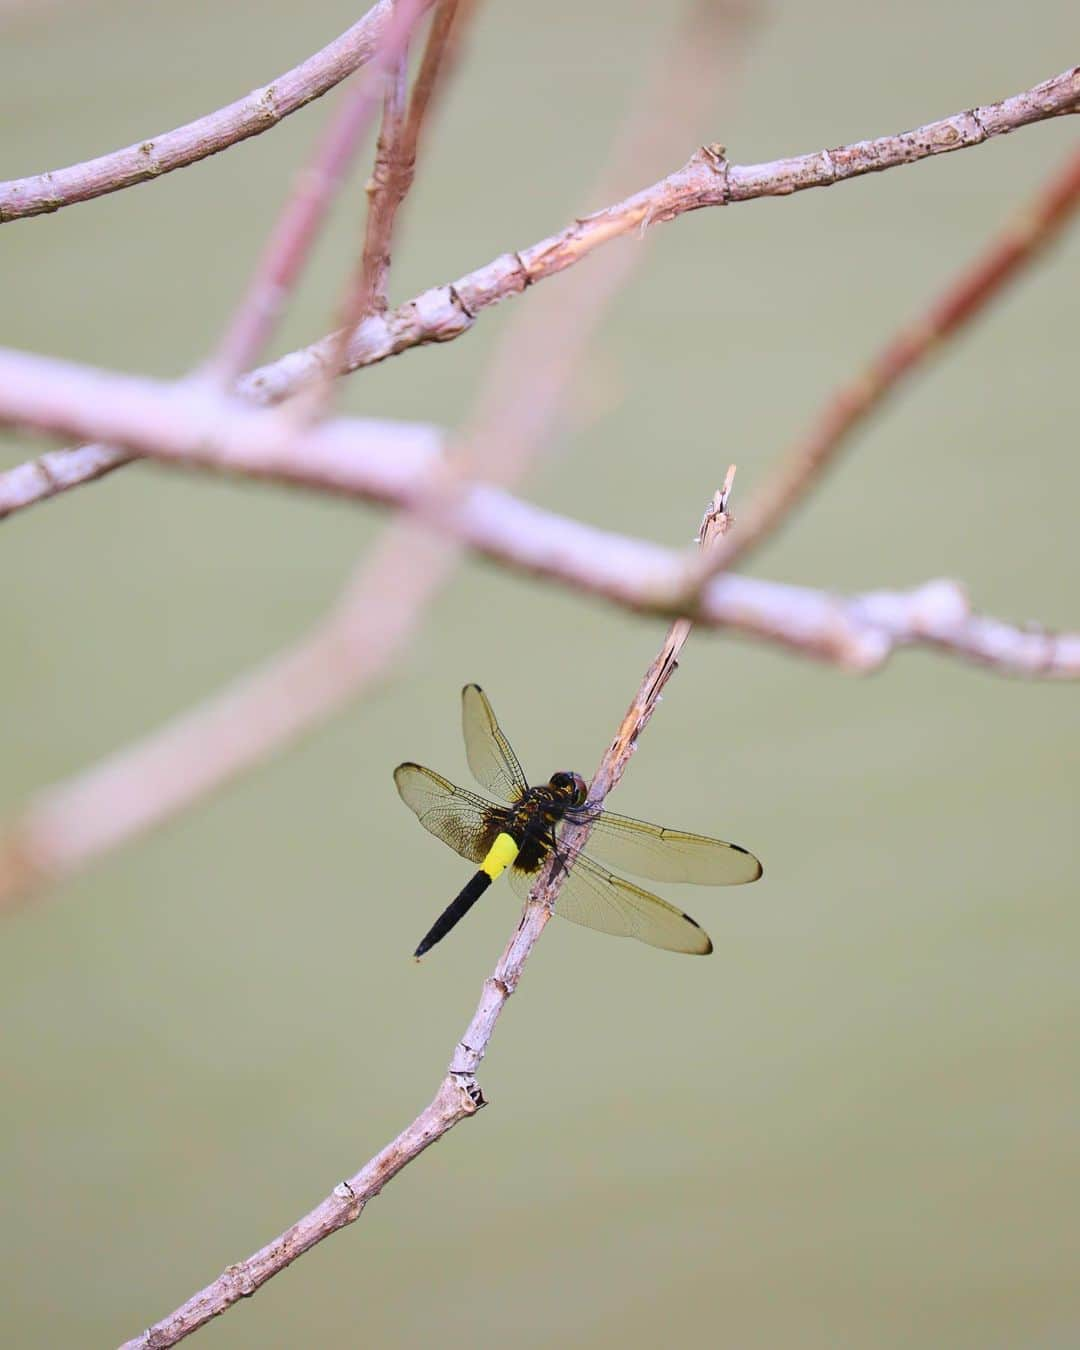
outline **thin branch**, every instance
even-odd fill
[[[399,210],[413,183],[420,138],[435,98],[456,63],[463,21],[471,17],[472,0],[439,0],[405,114],[404,71],[387,96],[375,165],[368,189],[370,204],[364,241],[360,290],[356,303],[357,318],[345,325],[350,330],[361,317],[386,310],[390,249]]]
[[[323,416],[337,378],[343,371],[347,335],[366,314],[384,312],[391,259],[390,247],[398,212],[412,184],[420,136],[440,75],[452,62],[460,31],[457,0],[442,0],[434,14],[412,97],[406,113],[407,58],[405,52],[387,84],[373,173],[367,187],[369,201],[364,240],[359,265],[344,290],[331,350],[315,376],[292,402],[287,415],[291,426]],[[467,2],[464,17],[470,17],[473,6]]]
[[[428,290],[393,311],[364,319],[348,337],[345,366],[350,372],[417,346],[451,340],[470,330],[479,312],[578,262],[609,240],[693,210],[819,187],[970,146],[1041,120],[1075,112],[1080,98],[1080,67],[1074,67],[1020,95],[927,125],[911,132],[755,166],[731,166],[713,150],[698,151],[684,168],[619,203],[579,220],[527,249],[503,255],[450,284]],[[0,476],[0,518],[86,481],[93,481],[131,458],[101,445],[54,451],[47,460],[20,466]],[[335,334],[293,352],[243,378],[237,392],[256,403],[273,403],[293,395],[327,366],[337,346]]]
[[[454,1050],[448,1069],[431,1103],[397,1137],[351,1177],[339,1183],[321,1203],[268,1244],[243,1261],[229,1266],[213,1283],[202,1289],[169,1315],[123,1345],[120,1350],[166,1350],[261,1287],[321,1241],[359,1218],[365,1207],[401,1170],[461,1121],[473,1115],[487,1104],[476,1076],[502,1012],[520,982],[528,958],[557,905],[558,894],[567,871],[588,837],[589,825],[573,824],[561,835],[561,864],[553,858],[539,876],[514,934],[483,987],[476,1011]],[[676,622],[645,676],[593,778],[588,797],[597,808],[618,783],[672,673],[689,632],[688,622]],[[726,495],[719,493],[702,529],[703,548],[727,528],[728,518],[723,511]]]
[[[796,445],[740,515],[740,530],[709,556],[690,560],[685,601],[692,611],[694,598],[711,577],[741,561],[782,523],[818,482],[857,428],[932,355],[941,355],[946,343],[982,312],[1059,233],[1080,204],[1080,150],[1071,155],[1033,199],[946,288],[915,323],[900,331],[876,356],[862,374],[831,396],[808,435]]]
[[[404,58],[410,34],[432,0],[396,0],[391,17],[385,26],[367,68],[348,92],[323,136],[313,160],[300,170],[286,204],[275,222],[245,294],[216,351],[203,373],[208,378],[229,386],[260,355],[299,276],[360,141],[372,123],[380,102],[381,78],[390,75]]]
[[[396,209],[408,189],[399,170],[400,143],[406,115],[407,57],[403,56],[388,82],[383,101],[382,117],[373,170],[366,188],[369,203],[362,254],[361,277],[355,302],[356,317],[345,321],[348,329],[369,313],[387,309],[386,296],[390,265],[390,243]]]
[[[393,0],[380,0],[356,23],[320,51],[280,77],[231,104],[183,126],[88,161],[41,174],[0,183],[0,223],[49,212],[154,179],[208,157],[277,125],[281,120],[328,92],[372,57],[393,10]]]

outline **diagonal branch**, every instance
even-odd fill
[[[229,1266],[218,1278],[145,1332],[125,1343],[120,1350],[166,1350],[261,1287],[321,1241],[358,1219],[366,1206],[401,1170],[459,1123],[487,1105],[476,1076],[502,1011],[520,982],[528,958],[556,907],[562,881],[588,836],[589,825],[570,825],[560,838],[567,852],[560,866],[553,859],[541,872],[514,934],[484,986],[477,1009],[454,1050],[448,1070],[430,1104],[396,1138],[350,1178],[339,1183],[323,1201],[268,1244],[243,1261]],[[689,634],[689,623],[677,620],[649,668],[593,778],[588,799],[598,808],[618,783],[677,663],[676,659]],[[715,505],[702,528],[703,547],[728,526],[723,507],[726,497],[718,493]]]
[[[850,440],[854,431],[909,377],[987,307],[1059,233],[1080,205],[1080,150],[1069,157],[1034,198],[945,289],[915,323],[897,333],[859,376],[833,395],[804,439],[794,447],[740,516],[740,529],[708,556],[690,560],[685,601],[692,610],[695,596],[709,579],[745,558],[803,501]]]
[[[450,284],[428,290],[391,312],[366,318],[349,334],[344,363],[349,372],[425,344],[452,340],[470,329],[481,311],[578,262],[610,240],[692,210],[824,186],[967,147],[1044,119],[1076,112],[1080,97],[1080,67],[1075,67],[1014,97],[950,117],[909,132],[759,165],[731,166],[714,150],[699,150],[683,169],[608,208],[581,219],[527,249],[503,255]],[[99,445],[61,450],[0,475],[0,518],[109,472],[131,458],[122,451]],[[327,367],[339,343],[332,334],[251,373],[240,382],[238,393],[254,402],[271,403],[291,396]]]
[[[392,13],[394,0],[381,0],[338,38],[296,67],[235,102],[183,126],[91,160],[49,172],[0,183],[0,223],[49,212],[145,182],[208,157],[276,126],[281,120],[328,92],[371,58]]]

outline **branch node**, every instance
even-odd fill
[[[520,272],[522,283],[521,288],[522,292],[532,284],[533,279],[519,251],[513,249],[508,255],[515,261]]]
[[[471,323],[475,319],[476,315],[465,302],[460,292],[454,284],[450,283],[447,288],[451,301],[457,305],[457,306]]]
[[[238,1298],[246,1298],[252,1296],[256,1291],[258,1286],[252,1277],[246,1263],[242,1262],[228,1266],[222,1274],[222,1278]]]
[[[155,143],[151,139],[139,145],[139,152],[144,160],[144,172],[153,178],[164,173],[164,168],[155,156]]]
[[[267,125],[273,125],[280,121],[283,114],[277,103],[275,86],[271,84],[263,88],[257,95],[256,103],[259,119]]]
[[[979,142],[984,141],[989,138],[990,134],[983,122],[980,115],[980,109],[976,108],[967,109],[966,115],[974,124],[979,134]]]
[[[453,1062],[448,1071],[447,1082],[451,1083],[464,1100],[461,1105],[466,1115],[471,1115],[482,1109],[488,1104],[473,1070],[469,1068],[455,1068]],[[458,1058],[458,1051],[465,1050],[466,1057],[478,1062],[481,1054],[469,1047],[462,1040],[456,1049],[454,1059]]]
[[[364,1198],[358,1195],[348,1180],[341,1180],[334,1188],[332,1192],[333,1198],[341,1203],[348,1222],[354,1222],[363,1211],[368,1197]]]
[[[729,163],[726,156],[726,147],[717,141],[700,147],[694,157],[711,169],[719,181],[719,204],[724,207],[730,203],[729,172]]]

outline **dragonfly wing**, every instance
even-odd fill
[[[487,697],[477,684],[469,684],[462,690],[462,719],[466,753],[471,772],[479,783],[503,801],[511,803],[517,802],[527,789],[528,784],[516,755],[499,726]]]
[[[482,862],[499,828],[492,815],[500,809],[478,796],[454,785],[431,770],[414,763],[403,763],[394,770],[395,782],[400,795],[428,831],[448,845],[463,858],[476,863]]]
[[[630,937],[655,947],[687,954],[709,954],[713,949],[709,936],[690,916],[656,896],[607,871],[585,855],[579,855],[566,876],[554,904],[554,913],[586,927],[615,936]],[[511,883],[524,899],[538,875],[511,869]]]
[[[752,882],[761,877],[763,869],[757,858],[740,846],[716,839],[659,826],[609,812],[604,810],[595,820],[587,844],[588,851],[604,862],[650,880],[709,885],[728,885]]]

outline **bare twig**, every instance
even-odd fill
[[[368,317],[349,334],[344,365],[349,371],[378,362],[416,346],[451,340],[468,331],[481,311],[578,262],[605,243],[647,225],[670,220],[687,211],[820,187],[972,145],[1046,118],[1075,112],[1080,98],[1080,67],[1074,67],[1022,94],[897,135],[754,166],[729,165],[713,151],[699,151],[684,168],[637,194],[580,220],[527,249],[503,255],[450,284],[424,292],[390,313]],[[102,445],[61,450],[0,475],[0,518],[84,482],[94,481],[131,457]],[[245,376],[238,389],[242,396],[262,404],[290,397],[325,368],[337,347],[335,334]]]
[[[406,112],[407,73],[407,57],[403,56],[388,82],[384,96],[382,116],[373,170],[366,188],[369,203],[362,256],[361,276],[354,305],[355,317],[347,314],[342,325],[348,329],[370,312],[385,311],[390,261],[390,241],[396,209],[404,194],[399,166],[400,147]]]
[[[420,138],[436,94],[455,65],[463,20],[469,19],[473,7],[472,0],[440,0],[432,20],[426,45],[405,114],[404,91],[404,70],[386,98],[383,126],[369,189],[370,207],[366,225],[359,293],[356,299],[356,317],[342,326],[351,329],[359,319],[372,312],[384,312],[387,306],[387,283],[390,264],[390,247],[399,210],[412,185]]]
[[[356,272],[346,285],[330,350],[318,371],[290,406],[288,417],[292,426],[321,416],[330,398],[334,382],[343,370],[347,335],[365,314],[385,312],[390,263],[390,246],[399,210],[412,184],[421,131],[432,103],[437,83],[451,65],[461,28],[458,0],[442,0],[434,15],[407,113],[405,107],[407,64],[404,54],[388,85],[383,104],[383,114],[373,172],[367,187],[369,201],[363,247]],[[461,17],[467,18],[474,7],[468,2]]]
[[[855,431],[930,355],[940,354],[946,342],[983,311],[1058,234],[1080,204],[1080,151],[1074,152],[1037,195],[944,290],[917,321],[897,334],[878,354],[862,374],[831,397],[807,436],[797,444],[740,515],[740,528],[722,547],[689,563],[686,603],[692,611],[695,596],[711,577],[739,562],[781,523],[817,483]]]
[[[212,155],[271,128],[287,116],[328,92],[371,58],[392,12],[394,0],[379,0],[365,15],[326,47],[280,77],[231,104],[183,126],[91,160],[49,172],[0,183],[0,223],[49,212],[154,179]]]
[[[405,55],[410,33],[431,0],[397,0],[366,69],[346,95],[326,132],[312,161],[300,171],[284,208],[278,216],[245,294],[204,374],[210,378],[228,386],[259,356],[304,265],[357,146],[372,123],[380,102],[380,79],[394,71]]]
[[[514,934],[484,986],[476,1011],[454,1050],[448,1070],[430,1104],[394,1140],[351,1177],[335,1186],[330,1195],[283,1233],[244,1261],[229,1266],[218,1278],[145,1332],[125,1343],[121,1350],[165,1350],[248,1296],[325,1238],[358,1219],[366,1206],[394,1176],[452,1128],[487,1104],[476,1076],[501,1013],[519,983],[532,950],[557,906],[558,893],[566,872],[587,838],[590,826],[574,824],[564,832],[561,866],[553,860],[541,872]],[[588,800],[598,807],[619,780],[674,668],[690,627],[681,620],[674,624],[643,680],[593,778]],[[718,495],[702,532],[703,547],[727,527],[728,518],[722,511],[727,492]]]

